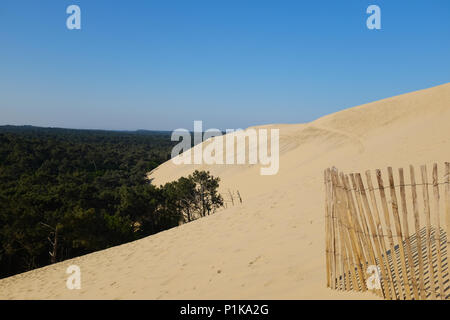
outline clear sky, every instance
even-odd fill
[[[299,123],[313,120],[323,115],[368,102],[445,83],[450,81],[450,0],[307,0],[141,0],[0,0],[0,124],[32,125],[77,128],[171,130],[177,128],[192,129],[194,120],[203,120],[206,128],[239,128],[268,123]],[[68,30],[66,26],[66,9],[71,3],[81,7],[81,30]],[[373,3],[381,8],[381,30],[369,30],[366,26],[366,9]]]

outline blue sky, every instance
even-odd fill
[[[76,128],[172,130],[179,127],[192,129],[194,120],[203,120],[206,128],[239,128],[268,123],[299,123],[313,120],[323,115],[368,102],[449,82],[450,70],[450,0],[347,0],[343,1],[259,0],[68,0],[0,0],[0,124],[32,125]],[[368,30],[366,26],[366,9],[371,3],[381,7],[382,30]],[[80,5],[82,30],[66,29],[66,8],[72,4]]]

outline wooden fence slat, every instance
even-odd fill
[[[334,210],[333,189],[331,181],[331,171],[328,167],[327,172],[327,191],[328,195],[329,215],[329,235],[330,265],[330,279],[331,283],[330,284],[332,289],[336,289],[336,246],[335,217]]]
[[[334,169],[332,172],[332,177],[333,187],[336,194],[335,199],[335,210],[337,218],[338,224],[339,235],[340,249],[340,262],[339,260],[341,280],[338,276],[339,286],[342,290],[350,290],[349,279],[349,270],[355,280],[356,276],[354,275],[356,266],[349,268],[348,264],[348,258],[347,254],[346,247],[349,247],[347,236],[345,230],[344,223],[344,213],[342,199],[343,199],[342,194],[338,180],[339,178],[337,170]],[[350,255],[351,253],[350,249],[349,251]]]
[[[355,217],[359,214],[359,218],[361,222],[361,226],[362,230],[360,230],[361,234],[361,239],[367,252],[366,259],[368,258],[367,265],[363,271],[365,272],[367,267],[370,265],[377,266],[376,260],[375,253],[371,239],[371,234],[368,227],[366,218],[362,203],[361,197],[358,191],[358,187],[355,179],[354,174],[349,174],[351,179],[357,205],[357,208],[354,203],[354,202],[352,189],[350,185],[349,175],[345,175],[345,183],[348,193],[350,197]],[[383,297],[383,294],[381,288],[376,288],[372,291],[377,295]],[[366,280],[368,275],[364,272]]]
[[[360,195],[354,174],[346,175],[346,183],[348,189],[351,195],[352,193],[351,191],[353,188],[354,192],[358,210],[357,211],[355,207],[355,213],[358,212],[359,214],[359,218],[361,222],[362,232],[362,238],[368,251],[368,255],[370,260],[370,264],[375,265],[376,263],[375,251],[371,239],[371,234],[369,230],[365,212],[362,203],[361,195]],[[352,183],[351,187],[350,185],[349,176]]]
[[[346,247],[344,235],[343,218],[342,220],[341,198],[338,186],[336,181],[335,187],[336,197],[337,200],[336,205],[336,213],[339,233],[340,265],[341,272],[340,273],[341,278],[340,282],[340,286],[342,290],[346,290],[345,283],[344,279],[346,274],[348,274],[348,269],[346,261],[347,259],[347,255],[345,247]]]
[[[336,289],[337,274],[336,263],[337,258],[336,255],[336,248],[337,244],[336,239],[337,236],[336,225],[337,220],[336,219],[334,203],[334,189],[332,185],[331,176],[331,171],[332,170],[328,169],[328,181],[327,181],[329,189],[328,188],[329,193],[330,215],[330,226],[331,248],[331,285],[332,289]]]
[[[363,270],[365,272],[368,262],[374,262],[372,258],[373,253],[370,251],[366,235],[364,233],[363,227],[360,226],[364,224],[362,220],[360,225],[358,216],[356,212],[356,208],[351,190],[349,183],[348,175],[342,175],[342,180],[346,194],[349,207],[349,220],[351,224],[355,229],[357,237],[358,244],[361,249],[362,254]]]
[[[398,242],[400,259],[401,261],[402,272],[403,282],[404,286],[403,286],[405,294],[407,300],[411,300],[411,286],[409,285],[409,281],[407,273],[407,267],[405,257],[406,256],[404,247],[403,242],[403,236],[398,208],[398,202],[396,194],[395,187],[393,172],[392,167],[388,167],[388,174],[389,180],[391,201],[392,209]]]
[[[364,235],[359,219],[356,213],[356,209],[352,193],[351,192],[349,184],[348,176],[341,174],[341,180],[343,185],[343,189],[346,194],[348,206],[348,213],[349,221],[354,228],[355,233],[357,242],[359,247],[361,251],[361,259],[364,267],[363,268],[364,270],[368,259],[369,251],[367,247],[367,242]]]
[[[441,235],[440,212],[440,198],[438,180],[438,168],[436,162],[433,166],[433,171],[432,175],[433,181],[433,189],[435,208],[435,214],[436,224],[433,241],[436,245],[437,258],[438,272],[438,279],[439,287],[440,299],[444,299],[444,287],[442,262],[441,245],[441,238],[440,233]]]
[[[415,300],[419,300],[419,294],[417,282],[416,277],[414,261],[411,246],[410,240],[410,236],[408,222],[408,212],[406,198],[405,184],[404,173],[403,168],[399,168],[400,190],[401,202],[402,206],[403,228],[405,236],[405,242],[407,254],[408,262],[412,284],[413,291]]]
[[[350,290],[355,290],[357,286],[359,288],[355,271],[354,273],[355,267],[354,256],[353,254],[350,247],[346,246],[345,245],[346,255],[346,266],[347,264],[346,271],[347,269],[345,276],[346,287]],[[344,230],[344,236],[348,239],[347,236],[345,229]],[[348,244],[348,240],[346,241]]]
[[[447,272],[450,273],[450,163],[446,161],[445,166],[445,187],[446,219],[446,240],[447,260]]]
[[[327,288],[331,288],[331,260],[330,255],[331,249],[331,245],[330,232],[331,234],[330,225],[330,216],[329,197],[328,174],[328,170],[324,170],[324,175],[325,199],[325,237],[326,259],[326,268],[327,284]]]
[[[343,242],[344,240],[346,252],[351,256],[347,258],[351,267],[350,268],[350,274],[352,278],[353,288],[355,288],[359,291],[362,291],[357,280],[358,277],[357,274],[359,275],[359,279],[361,279],[360,264],[360,255],[355,245],[354,238],[354,234],[353,229],[349,223],[347,216],[348,216],[348,205],[347,200],[339,174],[336,178],[337,184],[337,191],[339,195],[340,200],[340,204],[339,211],[342,230]],[[348,270],[347,273],[348,276]]]
[[[388,272],[388,278],[387,280],[390,284],[391,293],[392,298],[400,299],[400,295],[396,292],[394,280],[387,253],[387,248],[385,242],[385,233],[384,233],[378,208],[376,198],[372,181],[371,174],[370,170],[367,170],[365,174],[366,174],[366,178],[368,185],[370,198],[371,198],[372,207],[374,211],[374,216],[377,228],[378,233],[380,236],[379,238],[382,251],[384,256],[386,268]]]
[[[349,201],[345,192],[343,183],[344,179],[341,172],[338,178],[338,189],[341,191],[342,199],[346,200],[345,205],[342,209],[342,219],[346,227],[346,231],[348,232],[349,239],[351,247],[347,247],[350,249],[348,250],[353,249],[357,272],[359,277],[362,290],[365,291],[367,290],[366,283],[365,284],[366,279],[365,274],[363,270],[363,266],[365,266],[365,259],[362,252],[362,249],[358,240],[355,229],[352,223],[352,218],[351,214]],[[348,235],[345,232],[343,236]]]
[[[383,179],[382,180],[381,170],[377,169],[376,174],[378,183],[382,206],[384,214],[387,234],[390,247],[391,257],[392,262],[394,269],[395,278],[397,285],[400,300],[403,299],[403,288],[401,284],[400,278],[400,274],[398,268],[395,248],[391,226],[388,206],[385,193]]]
[[[342,271],[340,275],[341,276],[340,280],[340,284],[341,290],[345,291],[350,289],[350,286],[347,284],[346,279],[348,282],[348,270],[349,272],[348,264],[348,260],[344,239],[344,228],[342,224],[342,220],[340,216],[341,215],[339,211],[337,212],[338,216],[340,235],[340,246],[341,267]]]
[[[342,253],[343,241],[341,237],[341,225],[340,218],[338,212],[338,198],[336,190],[335,176],[337,171],[337,169],[333,167],[331,173],[332,184],[333,192],[333,204],[334,208],[333,213],[335,217],[335,228],[336,254],[335,252],[336,258],[336,285],[338,290],[344,290],[340,277],[344,275],[344,265]]]
[[[427,297],[425,289],[425,271],[422,252],[422,246],[420,224],[420,219],[419,210],[417,202],[417,195],[415,175],[415,171],[414,167],[410,164],[410,173],[411,187],[413,210],[414,216],[414,220],[416,239],[416,243],[418,255],[419,273],[420,296],[423,301]]]
[[[332,173],[330,170],[330,174],[329,179],[330,179],[331,197],[331,203],[332,209],[331,213],[332,217],[332,224],[333,246],[334,259],[333,263],[334,283],[336,289],[336,283],[338,280],[339,260],[340,262],[339,249],[339,241],[338,220],[336,212],[336,193],[332,183]]]
[[[362,231],[361,235],[366,247],[368,251],[368,256],[369,260],[368,262],[368,266],[370,265],[377,266],[376,258],[376,254],[373,246],[371,233],[368,226],[367,219],[362,203],[361,194],[360,196],[359,188],[356,182],[355,175],[351,174],[346,176],[346,181],[347,187],[351,195],[353,194],[352,189],[354,192],[358,210],[355,209],[355,214],[359,213],[359,217],[361,221]],[[374,293],[381,297],[384,297],[383,293],[380,287],[373,289]],[[350,185],[349,176],[352,183],[352,188]]]
[[[348,245],[346,247],[348,257],[349,265],[352,269],[351,271],[350,269],[350,275],[348,278],[349,280],[351,275],[351,278],[352,288],[358,287],[359,289],[359,284],[358,280],[356,276],[356,272],[354,272],[358,260],[356,258],[354,254],[351,249],[351,245]],[[350,244],[351,242],[349,227],[352,226],[354,227],[355,225],[354,221],[350,221],[348,220],[349,208],[348,197],[347,199],[346,206],[343,206],[344,211],[342,211],[347,213],[347,215],[344,215],[343,221],[347,221],[343,224],[347,226],[346,227],[344,231],[346,239],[347,239],[345,243]],[[345,194],[348,191],[345,189],[345,185],[346,184],[342,185],[344,183],[341,179],[340,184],[341,182],[341,192]]]
[[[352,280],[353,288],[359,291],[363,288],[362,284],[360,287],[359,283],[357,273],[361,282],[363,279],[360,264],[361,259],[355,245],[355,234],[353,228],[348,219],[349,210],[348,208],[348,204],[342,182],[339,175],[338,177],[337,175],[338,191],[342,200],[339,212],[341,216],[341,222],[342,230],[346,253],[346,262],[348,266],[346,273],[346,277],[348,288],[350,289],[350,284],[349,280],[351,275]]]
[[[381,291],[384,298],[389,300],[393,299],[391,297],[389,286],[387,279],[388,272],[383,260],[382,250],[377,232],[377,228],[373,218],[369,202],[366,193],[363,181],[362,180],[361,176],[358,172],[356,175],[356,182],[352,175],[352,181],[354,184],[354,189],[358,191],[362,199],[366,213],[369,223],[370,230],[373,242],[376,252],[378,260],[378,264],[374,263],[380,267],[381,279],[382,288]]]
[[[428,255],[429,277],[429,290],[431,293],[432,299],[436,299],[435,284],[435,278],[433,262],[432,255],[432,250],[431,227],[431,217],[429,201],[428,181],[427,172],[427,168],[423,165],[421,167],[423,190],[424,208],[426,219],[426,225],[427,223],[426,229],[427,247]]]
[[[338,202],[337,191],[336,193],[335,177],[337,169],[333,167],[330,172],[330,176],[332,188],[332,202],[333,208],[332,212],[333,220],[334,240],[335,244],[335,271],[336,271],[335,275],[336,277],[335,282],[335,286],[337,290],[341,290],[341,284],[339,276],[343,274],[341,250],[340,228],[340,224],[339,217],[337,212]]]
[[[349,261],[348,254],[352,254],[346,250],[346,246],[343,240],[342,245],[342,262],[344,273],[341,275],[342,279],[341,278],[342,286],[342,290],[347,291],[351,290],[350,280],[349,276],[350,268],[351,263]],[[342,236],[345,237],[343,225],[341,223],[341,228]]]
[[[347,257],[344,240],[342,221],[340,215],[339,210],[337,211],[338,223],[339,232],[340,248],[340,268],[341,272],[340,273],[340,278],[338,275],[339,286],[341,290],[348,290],[346,289],[345,280],[345,275],[346,275],[348,271],[347,262],[346,263]]]

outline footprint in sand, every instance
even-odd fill
[[[262,256],[257,256],[254,260],[250,261],[248,265],[250,267],[254,265],[261,257]]]
[[[264,287],[266,287],[270,285],[270,283],[271,285],[273,281],[271,280],[269,281],[265,283],[264,282]]]

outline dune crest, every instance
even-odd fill
[[[0,280],[0,299],[275,299],[339,299],[352,298],[372,299],[377,297],[369,294],[334,292],[326,288],[324,245],[324,201],[323,170],[333,165],[346,172],[360,172],[369,169],[427,164],[450,161],[450,82],[443,85],[390,98],[341,111],[306,124],[290,125],[267,125],[259,128],[280,128],[280,166],[278,174],[273,176],[260,176],[258,165],[207,166],[175,165],[169,160],[148,175],[154,184],[159,185],[189,174],[196,169],[204,169],[221,178],[221,191],[239,190],[244,202],[220,211],[216,214],[137,241]],[[68,290],[66,286],[66,268],[73,264],[79,265],[82,273],[82,290]]]

